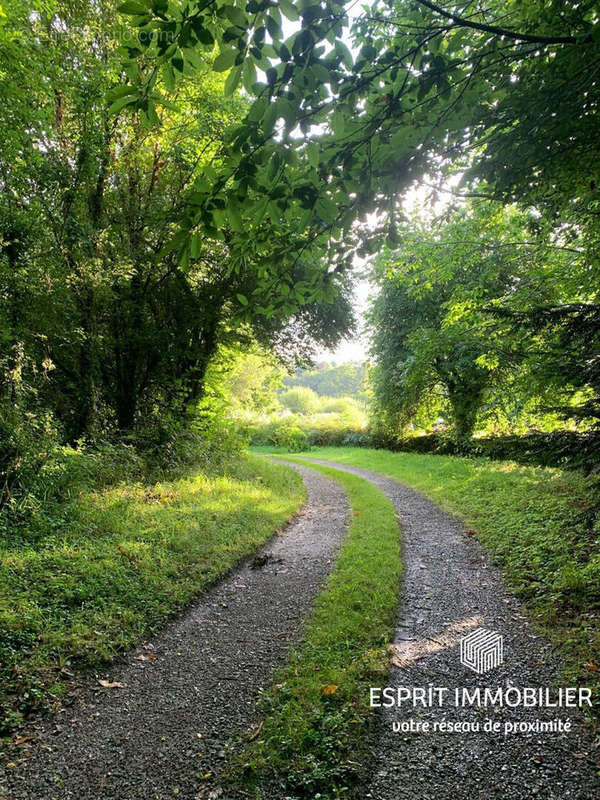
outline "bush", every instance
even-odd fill
[[[254,445],[268,445],[288,448],[288,431],[293,428],[303,431],[307,440],[307,447],[314,446],[340,446],[346,444],[352,445],[356,440],[362,446],[370,442],[368,434],[362,425],[363,420],[348,419],[346,415],[330,413],[323,413],[310,416],[296,415],[278,416],[247,423],[247,429],[250,434],[250,443]]]
[[[533,432],[525,435],[477,437],[468,441],[458,442],[454,438],[440,434],[431,434],[415,436],[397,437],[385,434],[373,434],[373,446],[394,451],[425,454],[479,456],[501,460],[511,460],[523,464],[582,469],[585,473],[598,469],[598,450],[600,443],[600,433],[596,431],[581,433],[566,431],[556,431],[548,433]]]
[[[287,430],[284,442],[282,442],[282,446],[286,447],[291,452],[302,452],[310,449],[309,439],[305,431],[298,427],[292,427]]]
[[[175,469],[197,464],[205,471],[218,470],[223,463],[240,454],[242,449],[249,441],[241,426],[233,421],[223,420],[220,416],[208,413],[204,413],[190,420],[178,420],[163,416],[151,417],[143,429],[130,436],[127,441],[141,454],[146,462],[148,471],[160,471],[168,473]]]
[[[365,432],[354,432],[345,434],[342,445],[348,447],[368,447],[372,446],[372,439],[369,433]]]
[[[293,413],[308,415],[316,412],[319,407],[319,397],[313,390],[307,387],[296,387],[283,392],[280,396],[280,400],[283,405]]]
[[[361,413],[361,411],[356,401],[349,397],[342,397],[336,398],[322,397],[320,405],[322,411],[328,413],[334,413],[351,417]]]
[[[0,407],[0,511],[1,515],[19,516],[26,515],[35,497],[46,493],[47,473],[52,471],[52,463],[55,459],[58,446],[58,434],[56,424],[48,411],[40,412],[5,400]]]
[[[291,452],[299,452],[310,449],[310,444],[306,432],[296,424],[295,417],[291,417],[277,418],[273,419],[262,425],[257,425],[252,428],[251,444],[258,445],[269,445],[283,448]]]

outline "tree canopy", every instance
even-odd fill
[[[210,72],[182,77],[161,126],[150,126],[147,118],[127,114],[118,102],[107,103],[107,93],[119,93],[125,74],[119,49],[128,29],[115,21],[116,3],[91,4],[83,1],[72,4],[41,3],[32,10],[16,2],[3,5],[0,90],[9,101],[0,107],[0,127],[4,144],[0,158],[1,192],[0,329],[3,399],[9,404],[21,397],[24,408],[51,408],[70,441],[117,429],[130,432],[140,420],[183,413],[203,394],[206,370],[220,343],[259,341],[290,360],[307,355],[316,340],[327,347],[352,325],[348,285],[341,275],[320,274],[320,292],[297,299],[319,269],[316,255],[307,253],[291,265],[273,265],[269,281],[259,282],[256,262],[236,263],[230,230],[213,236],[203,228],[190,239],[186,259],[179,258],[177,244],[181,223],[196,202],[199,174],[217,158],[227,134],[249,110],[247,98],[224,96],[224,76]]]
[[[37,0],[28,5],[7,0],[0,25],[1,156],[0,320],[2,403],[59,426],[69,441],[184,414],[204,395],[207,370],[220,345],[258,343],[292,364],[309,358],[317,341],[328,348],[354,328],[350,300],[355,255],[376,255],[381,298],[373,313],[379,389],[405,408],[440,380],[465,433],[473,429],[475,410],[507,380],[527,373],[536,387],[557,386],[557,404],[588,420],[598,418],[600,379],[598,344],[598,70],[600,26],[596,4],[549,1],[441,4],[424,0],[376,1],[359,9],[341,0],[101,0]],[[406,216],[405,200],[417,184],[433,209],[446,196],[446,210],[420,226]],[[430,276],[407,284],[415,264]],[[398,320],[384,309],[387,301],[404,309]],[[467,236],[479,244],[467,252],[458,240]],[[409,370],[405,360],[408,341],[414,360]]]
[[[139,37],[125,54],[136,72],[117,100],[156,120],[155,108],[184,76],[203,67],[227,73],[226,91],[233,96],[240,85],[250,105],[242,121],[230,130],[216,159],[204,173],[196,205],[182,221],[179,257],[184,260],[198,224],[239,230],[232,256],[238,266],[251,257],[267,277],[275,264],[292,266],[300,255],[312,251],[326,273],[343,274],[355,253],[371,254],[386,246],[414,247],[403,235],[402,198],[417,183],[497,207],[518,208],[525,215],[515,233],[521,242],[474,250],[467,284],[475,292],[494,251],[498,263],[509,252],[506,279],[520,285],[495,296],[497,320],[504,314],[504,330],[527,331],[555,384],[569,374],[571,388],[596,392],[597,341],[592,330],[597,318],[598,234],[597,168],[600,23],[595,3],[532,2],[440,4],[423,0],[376,1],[357,12],[352,4],[328,1],[184,3],[180,6],[143,0],[121,6]],[[482,363],[478,335],[446,322],[440,329],[441,312],[422,316],[424,297],[419,297],[415,337],[428,341],[440,377],[449,349],[462,364],[458,392],[480,404],[492,373]],[[475,239],[487,237],[496,210],[475,217],[469,232]],[[382,311],[374,337],[406,337]],[[441,304],[449,302],[447,280],[437,280]],[[444,258],[427,258],[433,269],[444,275]],[[465,410],[464,431],[472,429],[474,409]],[[581,407],[593,416],[598,401],[591,399]],[[569,352],[562,366],[551,350]],[[455,373],[446,371],[446,388],[457,381]],[[417,386],[409,380],[402,389],[408,395]],[[555,260],[559,249],[573,257]],[[420,386],[432,380],[420,371]],[[402,290],[385,286],[388,296]],[[559,282],[552,292],[549,274]]]

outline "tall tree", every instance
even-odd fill
[[[0,327],[9,352],[28,357],[40,400],[54,409],[72,439],[112,428],[131,430],[138,420],[156,414],[181,413],[202,395],[207,365],[220,343],[255,337],[275,348],[306,351],[315,339],[332,343],[351,324],[346,285],[339,275],[328,274],[309,253],[296,259],[293,269],[282,273],[275,264],[251,308],[248,298],[257,285],[256,263],[232,266],[232,230],[221,221],[216,227],[197,224],[185,259],[178,258],[177,241],[181,221],[201,198],[201,169],[210,162],[217,163],[225,132],[242,117],[248,104],[241,99],[223,97],[223,77],[209,72],[187,74],[174,89],[177,103],[165,109],[162,127],[151,129],[150,121],[127,115],[122,94],[109,107],[105,96],[124,79],[118,49],[127,32],[115,20],[114,3],[80,3],[43,3],[31,13],[17,3],[6,6],[3,93],[12,100],[0,110],[0,126],[8,142],[1,156],[3,220],[1,287],[7,302]],[[318,273],[319,296],[301,293]],[[12,361],[5,364],[4,376],[16,373]]]

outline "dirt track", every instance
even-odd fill
[[[377,485],[394,503],[404,531],[405,580],[400,617],[395,637],[395,655],[388,686],[448,687],[451,700],[456,687],[543,687],[556,685],[559,666],[548,642],[533,629],[518,601],[506,591],[501,576],[475,537],[467,535],[462,524],[421,495],[394,480],[366,470],[310,459],[363,477]],[[463,708],[446,704],[441,708],[406,708],[381,711],[377,719],[372,773],[361,797],[381,800],[468,800],[497,797],[518,800],[537,797],[555,800],[599,800],[600,784],[597,774],[600,755],[580,713],[573,709]],[[481,676],[460,663],[460,636],[481,626],[501,634],[504,640],[504,664]],[[442,719],[484,724],[486,717],[501,723],[501,733],[393,733],[392,723],[411,720],[433,723]],[[504,736],[503,722],[531,722],[570,718],[573,729],[568,733],[516,733]]]
[[[308,468],[298,467],[308,489],[308,503],[300,516],[258,554],[203,596],[188,612],[174,620],[161,635],[100,677],[124,686],[103,689],[94,681],[79,700],[53,720],[42,722],[32,732],[36,738],[10,752],[8,762],[17,766],[0,769],[0,797],[21,800],[167,800],[209,797],[213,781],[205,775],[218,773],[225,761],[228,742],[240,731],[250,732],[257,723],[256,701],[262,688],[269,687],[276,669],[284,663],[290,645],[301,637],[301,624],[334,563],[350,515],[345,494],[339,485]]]

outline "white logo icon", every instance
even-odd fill
[[[482,628],[478,628],[461,638],[461,653],[460,657],[461,663],[479,674],[487,672],[503,663],[503,636],[493,631]]]

